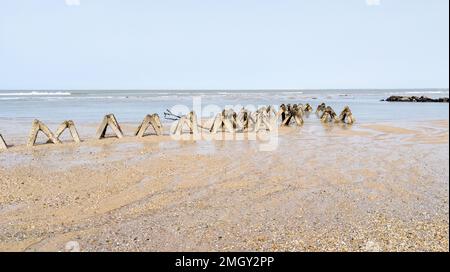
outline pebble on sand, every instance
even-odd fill
[[[80,246],[78,242],[74,241],[70,241],[65,244],[65,252],[80,252]]]

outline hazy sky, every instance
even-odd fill
[[[346,88],[386,88],[449,87],[449,0],[207,0],[0,0],[0,89],[199,89]]]

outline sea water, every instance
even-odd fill
[[[282,103],[310,103],[314,108],[322,102],[333,107],[338,114],[347,104],[359,122],[387,122],[431,120],[437,120],[448,119],[449,109],[448,103],[397,103],[380,101],[392,95],[425,96],[436,98],[449,96],[449,89],[418,89],[416,90],[258,90],[246,91],[210,90],[186,91],[176,90],[170,91],[146,90],[134,91],[109,91],[105,90],[79,91],[0,91],[0,129],[2,121],[10,123],[15,121],[30,122],[36,118],[46,122],[58,122],[62,120],[71,119],[78,123],[83,122],[90,123],[99,121],[105,114],[114,113],[121,122],[139,122],[146,114],[157,113],[162,117],[164,111],[178,105],[192,108],[194,99],[201,102],[202,107],[214,105],[219,108],[230,107],[238,108],[244,106],[280,105]]]

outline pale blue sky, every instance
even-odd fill
[[[80,6],[67,5],[65,0],[0,0],[0,89],[246,89],[395,88],[449,87],[449,0],[380,0],[380,5],[368,5],[366,0],[157,0],[80,0]]]

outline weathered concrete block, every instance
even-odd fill
[[[236,128],[240,129],[243,131],[248,130],[251,124],[255,124],[255,121],[252,116],[252,112],[244,108],[239,112],[235,120],[236,124]]]
[[[197,135],[199,134],[198,127],[197,117],[196,112],[192,111],[188,114],[183,116],[182,115],[178,122],[175,128],[174,134],[179,135],[183,134],[182,133],[183,128],[186,124],[189,129],[191,134]]]
[[[104,117],[104,118],[97,130],[96,137],[98,139],[99,139],[105,138],[106,130],[109,125],[118,138],[123,138],[123,133],[121,128],[117,120],[114,115],[115,114],[109,114]]]
[[[304,110],[302,105],[298,105],[296,104],[292,105],[288,104],[287,106],[283,104],[282,104],[279,111],[277,115],[282,117],[282,121],[281,125],[284,126],[289,126],[292,120],[294,120],[297,125],[299,126],[303,125],[304,120],[303,119]]]
[[[337,115],[333,109],[329,106],[327,106],[323,112],[320,118],[323,123],[325,123],[335,121],[335,122],[339,121],[337,117]]]
[[[36,119],[35,119],[32,124],[32,128],[30,133],[28,143],[27,141],[27,146],[31,147],[34,146],[39,132],[40,131],[46,135],[51,143],[58,144],[62,143],[61,142],[50,130],[44,123]]]
[[[140,125],[139,125],[134,134],[134,135],[139,137],[143,137],[146,131],[150,126],[153,127],[154,131],[155,131],[156,135],[162,135],[163,129],[161,121],[159,115],[155,113],[155,114],[150,115],[146,115],[144,119]]]
[[[356,121],[352,114],[352,113],[349,107],[347,105],[340,114],[338,118],[340,122],[348,124],[352,124]]]
[[[321,103],[320,106],[319,104],[316,110],[316,114],[318,115],[322,115],[326,108],[326,104],[325,103]]]
[[[59,138],[66,129],[69,129],[71,135],[73,139],[76,143],[80,143],[81,141],[78,133],[75,126],[74,122],[72,120],[68,120],[63,122],[62,122],[60,126],[58,128],[55,134],[55,137],[59,139]]]
[[[303,107],[304,112],[309,113],[307,112],[312,112],[313,110],[312,106],[308,103],[306,103]]]
[[[254,130],[255,133],[262,129],[265,130],[273,131],[275,127],[271,124],[273,123],[277,120],[279,116],[279,112],[277,112],[270,106],[268,107],[263,107],[257,110],[255,114],[255,120],[256,118]],[[273,117],[272,114],[276,114]]]
[[[233,110],[223,110],[221,113],[217,114],[212,125],[210,129],[210,133],[215,133],[220,129],[224,129],[232,134],[237,125],[236,120],[237,115],[235,114]]]
[[[2,135],[0,133],[0,150],[6,150],[8,147]]]

